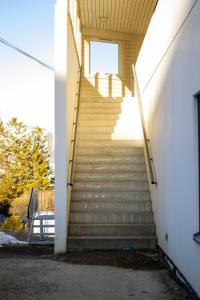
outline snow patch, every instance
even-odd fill
[[[7,234],[4,232],[0,231],[0,247],[2,247],[2,245],[7,244],[26,244],[26,242],[23,242],[18,240],[12,236]]]

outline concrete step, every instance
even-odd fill
[[[82,172],[84,173],[79,172],[75,172],[74,175],[74,181],[98,181],[147,181],[147,177],[146,172],[136,172],[118,173],[108,173],[110,172],[104,173],[98,173],[92,172],[94,173],[88,172],[89,173]]]
[[[86,224],[90,223],[95,224],[103,224],[101,223],[108,224],[153,224],[153,216],[152,212],[132,212],[112,211],[96,212],[98,211],[92,212],[78,211],[76,212],[70,212],[70,224],[78,224],[82,223]]]
[[[85,163],[76,163],[76,161],[75,160],[74,171],[77,172],[118,172],[116,173],[123,172],[129,172],[142,171],[146,171],[146,167],[144,163],[125,163],[127,164],[121,163],[89,163],[91,164]]]
[[[74,182],[73,186],[73,190],[75,191],[78,190],[82,191],[99,190],[107,191],[105,190],[114,191],[144,191],[148,190],[148,182],[143,182],[145,181],[139,182],[141,181],[133,182],[124,182],[126,181],[119,182],[115,182],[109,181],[111,182],[101,181],[103,182],[97,181],[95,182],[93,181],[89,182]]]
[[[96,201],[100,200],[109,201],[137,201],[142,200],[140,201],[146,200],[150,200],[150,195],[149,191],[120,191],[122,192],[116,191],[76,191],[72,190],[72,201],[76,201],[87,200]]]
[[[88,98],[95,97],[101,97],[105,98],[110,97],[117,98],[132,97],[132,93],[130,91],[126,91],[124,92],[120,90],[116,90],[111,93],[107,90],[109,89],[104,89],[100,91],[100,93],[96,91],[81,91],[80,96],[83,97],[90,97]]]
[[[117,121],[119,118],[119,113],[115,113],[109,114],[109,116],[104,113],[99,114],[87,113],[84,111],[83,112],[79,114],[79,121],[84,120],[92,120],[90,121],[95,120],[113,120]]]
[[[82,108],[80,107],[79,111],[80,115],[83,114],[95,114],[93,115],[99,114],[103,114],[108,117],[108,115],[113,114],[120,114],[121,112],[121,107],[113,108],[114,107],[110,108]]]
[[[123,99],[122,97],[113,98],[111,97],[81,97],[80,100],[81,105],[83,103],[122,103]]]
[[[84,94],[94,94],[96,98],[97,97],[101,96],[106,97],[117,97],[121,98],[123,93],[124,95],[126,91],[123,91],[122,84],[121,82],[110,82],[107,80],[104,81],[104,83],[101,79],[100,81],[98,81],[96,85],[89,83],[81,83],[81,93]],[[103,93],[106,92],[105,94]],[[110,85],[112,86],[109,86]]]
[[[77,135],[77,139],[80,141],[84,140],[91,141],[95,141],[93,140],[100,141],[112,141],[113,139],[113,133],[95,133],[97,132],[93,133],[79,133],[78,131]],[[129,140],[131,141],[133,140],[131,136]],[[126,140],[128,140],[128,137],[126,137]]]
[[[122,85],[125,85],[125,81],[123,84],[121,81],[117,80],[111,81],[108,79],[98,79],[97,81],[92,83],[88,81],[81,82],[81,85],[82,91],[98,91],[102,89],[112,89],[112,91],[119,90],[123,89],[122,88]]]
[[[137,212],[143,212],[152,211],[151,201],[140,201],[142,200],[136,201],[110,201],[98,200],[94,201],[88,200],[90,201],[84,200],[86,201],[71,201],[71,212],[80,211],[84,211],[88,212],[91,211],[92,213],[98,211],[112,211],[119,210],[117,211]]]
[[[87,133],[112,133],[110,134],[114,133],[114,126],[99,126],[95,127],[94,125],[92,126],[87,127],[85,126],[80,126],[80,124],[77,128],[78,131],[77,131],[79,134],[84,133],[82,134]]]
[[[72,236],[124,236],[155,236],[155,225],[153,224],[101,224],[70,224],[69,227],[69,235]]]
[[[90,141],[93,140],[112,140],[112,133],[86,133],[82,134],[84,133],[77,133],[77,140],[81,141],[84,140]]]
[[[127,156],[113,155],[104,155],[106,156],[100,155],[76,155],[75,160],[76,163],[78,164],[82,163],[87,164],[85,163],[91,164],[95,163],[94,164],[98,163],[107,164],[112,163],[110,164],[115,164],[138,163],[143,163],[145,162],[144,157],[144,155],[131,155]]]
[[[113,134],[118,135],[121,133],[119,131],[117,134],[115,126],[116,125],[112,126],[93,126],[95,125],[87,126],[83,126],[79,125],[77,126],[78,134],[104,134],[109,133],[111,137]],[[124,136],[126,136],[126,132],[122,132]]]
[[[79,147],[87,147],[91,148],[96,147],[111,147],[114,149],[124,148],[126,150],[131,149],[134,147],[143,147],[143,140],[100,140],[102,141],[96,140],[91,141],[79,140],[77,138],[77,142],[76,146]]]
[[[99,89],[99,90],[91,88],[92,89],[82,89],[80,94],[82,98],[83,97],[103,97],[107,98],[108,97],[115,98],[132,97],[133,95],[133,93],[127,89],[127,90],[124,91],[120,88],[114,88],[111,90],[110,91],[107,87],[103,88],[103,87]]]
[[[79,147],[79,145],[76,149],[76,154],[79,155],[143,155],[143,147],[119,147],[121,148],[115,147],[102,147],[98,146],[92,147],[93,146],[87,147],[83,147],[85,146]]]
[[[124,236],[118,237],[114,236],[110,237],[106,236],[93,236],[95,237],[89,236],[69,236],[68,239],[68,249],[71,250],[97,249],[121,249],[126,248],[131,246],[134,249],[154,249],[156,245],[156,238],[155,236],[149,237],[151,236]]]
[[[121,109],[121,106],[122,102],[109,102],[103,101],[105,102],[97,102],[95,103],[91,102],[87,103],[83,102],[80,102],[80,109],[95,109],[93,110],[100,109]]]
[[[80,120],[79,118],[78,125],[80,126],[91,127],[95,126],[93,127],[104,127],[109,126],[107,127],[112,127],[116,126],[117,123],[115,119],[111,120],[104,120],[106,119],[98,120],[95,119],[91,120]]]
[[[98,79],[96,76],[92,78],[91,77],[87,79],[82,79],[81,84],[82,87],[86,87],[85,86],[91,89],[93,89],[98,86],[104,86],[104,85],[108,86],[108,84],[112,84],[114,86],[122,86],[122,84],[126,84],[126,80],[122,80],[118,78],[112,79],[114,78],[108,78],[103,77],[103,78],[98,76]]]

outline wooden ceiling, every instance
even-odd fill
[[[110,30],[110,31],[130,33],[139,34],[145,34],[157,2],[157,0],[79,0],[79,4],[81,21],[82,26],[88,28]]]

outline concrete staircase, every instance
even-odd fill
[[[73,187],[72,192],[68,244],[68,249],[117,249],[131,246],[136,249],[154,248],[156,243],[155,228],[153,217],[146,171],[142,142],[133,140],[112,140],[112,133],[120,114],[123,98],[100,97],[82,96],[80,102],[79,120],[78,125]],[[130,126],[134,126],[134,122]]]

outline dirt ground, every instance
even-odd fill
[[[0,299],[7,300],[33,300],[55,300],[113,300],[124,300],[128,299],[141,300],[180,300],[191,299],[183,288],[179,285],[170,277],[168,272],[164,267],[161,259],[156,251],[95,251],[71,252],[64,256],[53,256],[53,247],[35,246],[30,247],[24,246],[9,246],[0,248]]]

